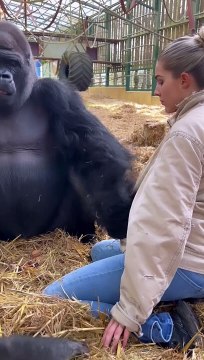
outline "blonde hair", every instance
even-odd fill
[[[191,73],[200,89],[204,89],[204,26],[202,26],[197,34],[193,36],[184,36],[177,39],[168,45],[164,49],[159,56],[158,61],[162,62],[165,69],[172,72],[175,77],[177,77],[183,72]]]

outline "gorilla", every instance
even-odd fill
[[[109,235],[115,238],[124,238],[126,235],[128,216],[133,197],[133,181],[130,175],[132,158],[130,154],[93,114],[86,109],[79,95],[68,85],[53,79],[37,79],[29,43],[22,32],[14,24],[1,20],[0,25],[0,239],[8,240],[20,235],[26,238],[51,231],[57,228],[63,229],[71,235],[84,236],[84,241],[88,241],[95,233],[95,221],[106,230]]]
[[[63,339],[51,337],[35,337],[19,335],[14,335],[7,337],[0,337],[0,359],[3,360],[65,360],[69,360],[75,358],[79,355],[88,356],[89,350],[86,344],[82,342],[76,341],[72,341],[67,339]]]

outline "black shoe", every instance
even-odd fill
[[[196,346],[203,347],[203,339],[199,332],[201,325],[198,320],[190,305],[184,301],[179,300],[174,310],[170,314],[172,318],[174,326],[173,333],[170,341],[165,345],[171,348],[183,349],[191,340],[193,338],[192,342],[187,349],[191,349]]]

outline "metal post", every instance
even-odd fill
[[[131,64],[130,66],[131,58],[131,39],[132,29],[132,25],[129,21],[128,24],[128,34],[127,39],[125,43],[126,47],[125,56],[125,68],[126,86],[126,91],[129,91],[130,89],[130,74]],[[132,12],[126,15],[126,16],[128,20],[131,20],[132,16]],[[127,0],[127,7],[130,7],[130,0]]]
[[[152,95],[154,95],[154,92],[156,87],[155,72],[155,68],[159,53],[159,37],[155,35],[154,36],[154,41],[153,58],[153,68],[152,85]],[[154,6],[156,14],[155,17],[155,31],[158,32],[159,32],[160,24],[160,20],[161,4],[161,0],[155,0],[155,6]]]
[[[105,27],[107,31],[108,35],[107,37],[110,38],[111,36],[111,15],[107,13],[105,15]],[[110,66],[108,65],[106,65],[106,79],[105,81],[106,85],[104,86],[108,87],[109,86],[109,82],[110,76],[109,77],[110,71]],[[106,61],[110,61],[110,42],[107,46]]]
[[[201,0],[196,0],[196,8],[195,12],[197,15],[200,11]],[[198,28],[198,23],[199,23],[197,18],[196,23],[196,31]]]
[[[187,0],[187,13],[189,25],[189,33],[192,35],[194,35],[196,31],[196,20],[194,16],[195,10],[196,5],[195,0]]]
[[[27,29],[27,2],[28,1],[24,0],[24,15],[25,29]]]
[[[196,0],[196,13],[197,15],[200,11],[200,8],[201,0]]]

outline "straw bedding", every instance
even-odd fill
[[[185,359],[185,355],[169,350],[161,349],[155,345],[149,346],[137,343],[136,339],[132,336],[127,350],[124,355],[119,346],[117,357],[108,353],[101,348],[100,343],[101,337],[108,320],[102,314],[100,319],[93,319],[90,314],[88,306],[73,300],[61,300],[56,298],[44,297],[41,294],[42,289],[49,283],[70,271],[81,266],[89,263],[89,255],[90,249],[89,245],[83,245],[76,239],[70,237],[60,230],[57,230],[53,233],[29,240],[17,239],[9,243],[0,242],[0,282],[1,286],[0,295],[0,334],[6,336],[16,333],[35,336],[39,335],[60,337],[81,340],[85,340],[89,346],[91,351],[90,359],[129,359],[133,360],[146,359],[177,359]],[[204,320],[204,306],[200,304],[199,309],[201,315]],[[195,350],[193,359],[201,359],[200,355]]]

